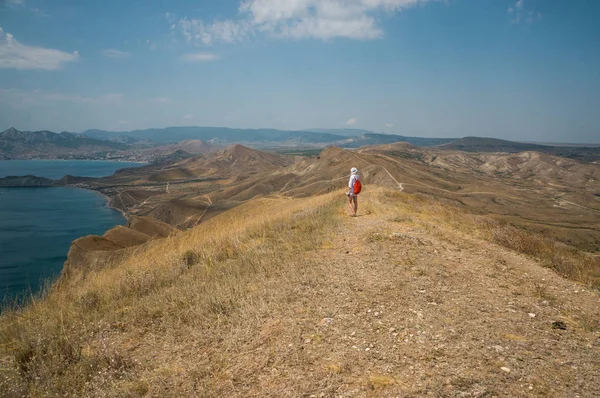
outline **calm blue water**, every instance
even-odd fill
[[[63,161],[49,160],[37,160],[33,161],[27,160],[14,160],[4,161],[0,160],[0,177],[15,176],[32,175],[54,179],[59,179],[66,175],[89,177],[100,177],[112,175],[117,170],[122,168],[137,167],[144,165],[139,163],[123,162],[97,161],[73,161],[67,160]]]
[[[114,226],[125,222],[124,218],[118,211],[106,207],[106,199],[95,192],[72,188],[0,188],[0,302],[28,292],[36,292],[45,278],[54,278],[60,273],[70,246],[71,241],[83,236],[94,234],[100,235]],[[29,174],[56,179],[68,174],[80,176],[100,177],[113,174],[119,168],[141,166],[135,163],[86,161],[0,161],[0,177],[11,175],[25,175]]]

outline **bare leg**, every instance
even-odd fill
[[[357,196],[353,196],[353,210],[355,216],[357,214],[358,206]]]
[[[354,198],[350,195],[348,195],[348,205],[350,209],[351,213],[351,216],[354,212],[353,202],[352,198]]]

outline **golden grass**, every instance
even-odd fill
[[[27,308],[20,311],[7,311],[0,318],[0,391],[7,396],[79,396],[83,393],[97,395],[98,391],[105,391],[107,396],[143,396],[148,390],[148,383],[135,376],[143,372],[144,364],[128,354],[126,347],[135,347],[139,343],[134,336],[152,330],[163,330],[170,344],[177,345],[176,338],[190,327],[204,329],[206,333],[240,309],[260,305],[252,301],[253,292],[263,292],[271,277],[302,271],[289,268],[295,255],[321,246],[323,228],[330,225],[339,206],[334,208],[335,194],[300,200],[256,200],[215,218],[190,231],[142,246],[130,257],[108,269],[92,273],[76,283],[65,283],[50,292],[47,297],[32,301]],[[178,370],[169,367],[153,373],[153,386],[165,377],[165,384]],[[212,363],[219,363],[220,358],[214,357]]]
[[[281,391],[281,386],[264,384],[256,369],[268,368],[270,372],[280,372],[275,379],[295,386],[296,391],[286,391],[288,396],[299,395],[305,386],[280,361],[283,354],[299,367],[305,366],[295,349],[281,343],[295,339],[316,341],[321,338],[318,333],[305,336],[288,335],[288,340],[275,338],[292,331],[300,315],[289,314],[292,299],[304,304],[297,310],[308,311],[319,305],[317,298],[301,300],[303,286],[319,287],[323,278],[304,259],[304,252],[331,246],[329,232],[345,213],[338,192],[308,199],[261,199],[252,201],[213,218],[190,231],[142,245],[126,258],[106,269],[67,281],[21,310],[8,311],[0,316],[0,391],[7,397],[36,396],[189,396],[200,395],[210,397],[237,395],[260,396],[262,390]],[[359,211],[403,223],[431,227],[432,232],[441,226],[453,228],[535,257],[547,266],[578,280],[599,286],[596,276],[600,266],[592,256],[483,216],[473,215],[428,198],[372,188],[369,199],[363,200]],[[320,366],[323,391],[338,383],[345,370],[343,363],[331,362]],[[391,377],[374,375],[366,381],[373,390],[386,388],[398,382]],[[519,341],[519,336],[506,334],[505,338]],[[380,240],[381,236],[373,235],[372,240]]]
[[[391,377],[383,375],[373,375],[369,377],[368,383],[369,387],[373,390],[378,390],[392,385],[395,384],[395,380]]]
[[[429,225],[432,232],[441,226],[448,226],[475,237],[486,240],[507,248],[533,257],[543,265],[556,271],[562,275],[600,290],[600,256],[592,254],[519,227],[496,219],[489,216],[473,214],[461,208],[443,203],[428,197],[389,192],[385,195],[389,204],[399,216],[417,217],[422,221],[429,221]]]

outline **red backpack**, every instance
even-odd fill
[[[362,188],[362,186],[361,182],[357,179],[358,180],[355,180],[353,188],[353,192],[356,196],[357,195],[361,192]]]

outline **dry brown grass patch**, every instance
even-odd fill
[[[274,276],[280,277],[289,271],[290,257],[321,246],[325,228],[331,224],[340,208],[334,205],[335,195],[291,201],[263,199],[249,203],[229,213],[225,213],[190,231],[145,245],[128,258],[110,268],[89,274],[75,286],[66,284],[59,289],[51,291],[48,297],[34,300],[26,309],[6,312],[0,318],[0,360],[3,364],[0,376],[0,389],[8,397],[31,395],[79,396],[78,391],[104,390],[108,396],[143,396],[162,379],[157,372],[154,381],[141,382],[136,379],[144,367],[127,350],[120,347],[120,336],[162,330],[168,338],[185,344],[186,338],[178,336],[190,327],[203,329],[216,327],[230,318],[237,319],[240,309],[263,305],[252,297],[264,291],[266,283]],[[164,380],[167,386],[178,372],[168,368]],[[213,366],[219,366],[220,359],[215,356]]]
[[[406,217],[417,219],[434,234],[439,234],[440,227],[450,227],[474,237],[484,239],[520,253],[534,257],[543,265],[556,271],[564,276],[583,283],[600,290],[600,256],[592,254],[536,233],[486,215],[471,214],[467,209],[444,203],[429,197],[388,191],[382,193],[382,202],[389,210],[399,214],[395,217],[402,219]]]

